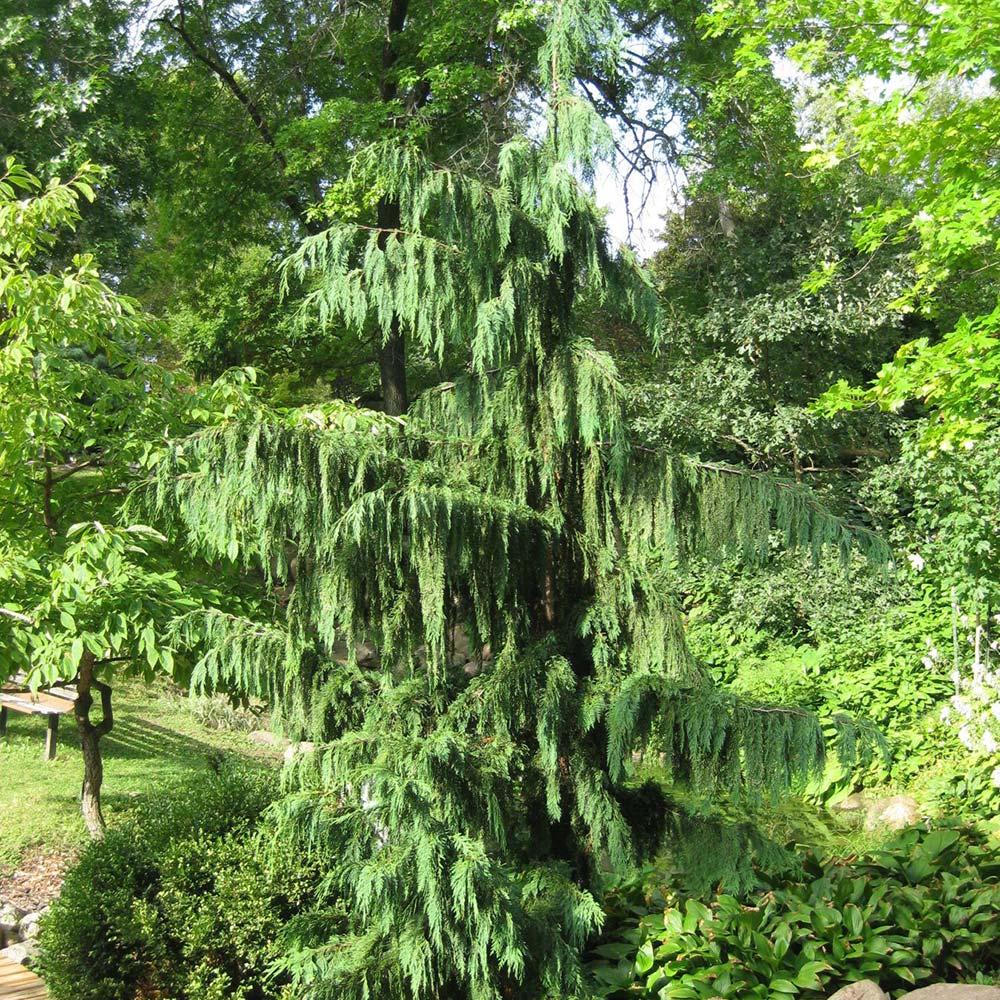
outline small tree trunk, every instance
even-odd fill
[[[81,811],[89,833],[93,839],[99,839],[103,837],[106,825],[102,812],[100,796],[103,779],[103,766],[98,737],[92,724],[91,725],[86,727],[81,726],[81,745],[84,763],[84,778],[81,799]]]
[[[103,780],[103,764],[99,742],[113,727],[112,692],[110,686],[95,679],[94,674],[96,659],[92,653],[86,652],[82,656],[77,684],[77,696],[74,706],[74,713],[79,732],[84,765],[84,778],[81,795],[81,811],[89,833],[93,839],[102,839],[106,826],[101,807],[101,791]],[[98,691],[101,697],[102,719],[96,726],[90,719],[94,690]]]
[[[393,315],[388,330],[381,330],[376,336],[376,348],[380,371],[380,378],[385,412],[393,417],[407,413],[408,403],[405,357],[405,341],[398,315]],[[400,208],[398,200],[382,198],[378,205],[379,246],[384,249],[389,231],[400,227]]]
[[[385,413],[398,417],[407,412],[408,406],[405,359],[405,340],[398,315],[393,315],[389,328],[378,331],[376,346]],[[407,16],[409,0],[391,0],[383,45],[379,83],[379,92],[382,102],[389,103],[396,99],[399,87],[392,71],[397,58],[395,45],[398,35],[403,31]],[[400,228],[400,205],[397,198],[382,197],[377,205],[377,224],[380,231],[378,242],[381,249],[385,248],[389,232]]]

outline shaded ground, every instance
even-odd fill
[[[51,763],[42,760],[46,719],[10,713],[6,740],[0,740],[0,898],[18,890],[36,896],[44,883],[57,884],[68,861],[86,837],[78,805],[83,766],[72,716],[61,719],[58,756]],[[114,696],[116,722],[114,730],[102,741],[105,767],[103,805],[109,826],[128,814],[144,797],[167,789],[208,769],[211,758],[230,753],[267,760],[280,759],[280,751],[254,744],[245,734],[206,729],[191,712],[184,698],[162,685],[153,687],[131,684],[116,688]]]

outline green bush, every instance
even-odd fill
[[[805,856],[805,880],[772,885],[748,904],[722,893],[707,900],[658,898],[663,908],[621,925],[596,951],[599,957],[591,967],[602,997],[727,998],[821,997],[850,982],[870,977],[895,996],[917,985],[944,980],[971,980],[1000,966],[1000,855],[982,835],[968,828],[912,829],[864,862],[823,864],[813,855]]]
[[[952,760],[945,759],[937,771],[932,773],[923,784],[922,791],[933,813],[950,816],[978,824],[988,829],[1000,829],[1000,758],[996,755],[972,755],[964,752]]]
[[[62,892],[42,925],[40,969],[54,1000],[260,1000],[282,996],[282,982],[269,980],[268,967],[279,956],[278,933],[315,886],[318,874],[289,849],[266,844],[257,833],[257,823],[277,792],[275,774],[223,766],[192,787],[174,790],[150,803],[132,823],[110,830],[104,840],[90,845],[67,876]]]

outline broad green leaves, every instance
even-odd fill
[[[197,607],[197,600],[179,584],[161,535],[150,528],[125,522],[122,509],[127,494],[162,452],[172,447],[171,435],[194,423],[224,420],[238,408],[248,376],[235,377],[204,393],[179,392],[181,381],[147,359],[155,326],[128,300],[103,283],[92,257],[78,255],[63,269],[47,265],[61,237],[79,221],[78,201],[93,197],[91,167],[65,182],[42,183],[10,159],[0,177],[0,677],[24,670],[33,684],[73,678],[85,653],[96,658],[101,669],[173,672],[172,650],[162,633],[175,613]]]
[[[913,398],[925,402],[935,417],[928,425],[927,444],[950,449],[976,441],[987,431],[982,418],[1000,381],[996,270],[1000,248],[996,228],[1000,213],[1000,177],[995,160],[1000,104],[994,80],[1000,55],[996,41],[1000,19],[999,5],[956,0],[935,6],[933,13],[909,0],[881,0],[860,10],[833,3],[774,2],[764,7],[725,0],[705,23],[712,33],[740,32],[744,58],[752,61],[772,47],[784,51],[835,97],[850,133],[834,126],[814,146],[808,165],[820,173],[851,157],[873,176],[891,177],[901,185],[898,197],[870,204],[857,216],[856,243],[861,252],[874,255],[883,246],[902,245],[909,250],[914,275],[894,307],[952,321],[956,306],[966,314],[940,343],[917,341],[899,354],[865,390],[852,391],[843,385],[823,399],[826,412],[873,402],[890,410]],[[820,261],[815,283],[828,279],[831,269]]]
[[[173,653],[161,633],[164,623],[182,609],[197,606],[194,598],[185,598],[176,573],[154,559],[154,548],[166,541],[154,530],[138,525],[123,529],[90,522],[74,526],[67,533],[67,543],[57,560],[48,560],[45,568],[36,560],[15,562],[16,578],[8,576],[9,564],[0,575],[0,593],[11,593],[16,599],[35,598],[23,607],[31,621],[21,622],[16,634],[2,636],[9,672],[19,668],[26,672],[30,684],[47,684],[74,677],[85,651],[102,663],[120,661],[123,670],[151,677],[154,671],[173,673]]]
[[[632,946],[630,971],[604,960],[593,967],[603,997],[645,996],[651,998],[755,998],[759,1000],[828,995],[839,986],[867,978],[892,991],[959,975],[971,977],[983,965],[989,966],[996,959],[1000,886],[994,853],[979,835],[966,830],[913,828],[870,858],[855,863],[821,863],[813,856],[806,856],[804,877],[777,883],[746,903],[722,892],[705,904],[696,898],[644,916],[638,923],[639,941]],[[597,950],[604,959],[618,960],[622,950],[617,941]],[[623,943],[635,938],[634,930],[626,929]]]

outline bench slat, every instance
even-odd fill
[[[40,692],[34,694],[21,690],[4,687],[0,692],[0,703],[23,714],[39,714],[43,715],[60,714],[66,714],[73,711],[74,703],[67,698]]]

